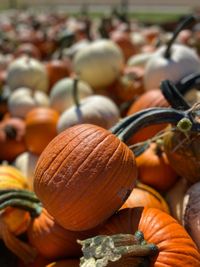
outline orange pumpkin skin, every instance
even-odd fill
[[[159,253],[154,260],[151,265],[151,267],[178,267],[182,266],[193,267],[200,267],[200,255],[198,250],[196,246],[186,231],[176,220],[166,213],[158,209],[152,208],[134,208],[132,209],[125,209],[120,211],[116,214],[112,216],[109,220],[102,225],[102,228],[98,230],[100,234],[114,234],[121,233],[134,234],[138,230],[142,231],[144,235],[144,239],[149,243],[153,243],[158,246]]]
[[[127,113],[128,116],[144,109],[152,107],[169,107],[169,105],[162,94],[160,90],[156,89],[147,92],[141,95],[132,105],[129,109]],[[146,127],[138,131],[129,141],[130,144],[135,144],[133,143],[141,142],[153,137],[156,134],[162,130],[166,127],[166,124],[157,124],[159,125],[154,125]]]
[[[169,213],[169,208],[166,202],[158,192],[152,188],[144,184],[138,182],[136,185],[136,186],[132,191],[130,195],[126,201],[123,205],[121,209],[127,208],[142,207],[156,208],[168,213]]]
[[[25,124],[24,120],[17,118],[5,118],[0,124],[0,145],[1,149],[0,150],[0,161],[6,160],[10,162],[14,160],[18,155],[22,153],[26,150],[25,139],[24,140],[25,134]]]
[[[36,248],[40,255],[48,259],[52,260],[59,259],[65,257],[79,257],[82,255],[81,250],[81,246],[77,243],[77,239],[81,239],[81,240],[92,236],[92,231],[88,232],[81,232],[75,231],[77,232],[67,230],[62,227],[56,223],[53,217],[44,209],[39,217],[32,220],[27,231],[29,242],[32,246]]]
[[[55,262],[49,264],[44,267],[79,267],[80,265],[79,266],[80,261],[77,259],[65,259],[67,260],[62,260]]]
[[[138,169],[138,178],[141,182],[150,186],[154,188],[159,191],[164,192],[168,191],[175,183],[177,181],[178,177],[176,173],[172,168],[170,165],[166,155],[165,152],[160,151],[156,151],[157,147],[157,143],[151,143],[150,147],[143,153],[139,156],[136,159],[136,161]]]
[[[28,112],[25,119],[26,127],[25,141],[26,143],[27,149],[31,152],[35,154],[40,155],[41,153],[51,140],[57,135],[57,131],[56,128],[59,115],[56,111],[50,108],[42,107],[37,107]]]
[[[65,228],[74,231],[86,230],[95,227],[110,216],[121,207],[132,190],[134,186],[137,173],[134,156],[130,149],[115,136],[110,132],[100,127],[90,124],[82,124],[69,128],[58,135],[47,147],[41,155],[36,166],[34,181],[34,190],[46,209],[56,220],[61,225]]]

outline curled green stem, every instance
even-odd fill
[[[12,198],[14,199],[7,200],[0,204],[0,210],[2,210],[8,207],[15,207],[29,212],[32,218],[37,217],[41,214],[42,208],[42,206],[38,203],[34,203],[31,201],[27,200],[23,200],[19,198]]]
[[[4,202],[5,201],[13,199],[20,199],[30,201],[34,203],[40,203],[40,200],[35,196],[31,194],[27,194],[27,192],[10,192],[2,194],[1,193],[0,191],[0,204]]]

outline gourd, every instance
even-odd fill
[[[51,108],[43,107],[37,107],[28,112],[25,118],[26,128],[25,140],[28,151],[29,151],[35,154],[40,155],[41,153],[48,144],[57,134],[56,130],[57,120],[58,122],[59,115],[56,111]]]
[[[119,76],[121,72],[123,67],[124,61],[123,55],[121,49],[115,43],[110,40],[97,40],[88,45],[77,52],[73,60],[74,70],[80,79],[87,82],[93,89],[97,89],[111,85]]]
[[[54,109],[61,113],[72,106],[74,103],[74,99],[73,94],[75,79],[71,78],[64,78],[59,81],[53,86],[51,91],[50,94],[50,106]],[[93,94],[92,88],[91,88],[89,84],[81,80],[79,80],[77,84],[77,98],[81,100],[82,98],[87,97]]]
[[[18,155],[22,153],[26,150],[25,139],[25,123],[23,119],[17,118],[6,118],[1,121],[0,126],[0,147],[1,145],[0,154],[0,160],[3,161],[5,160],[10,162],[14,160]]]
[[[34,91],[34,93],[31,89],[27,88],[18,88],[9,96],[8,103],[8,109],[11,115],[11,116],[16,117],[25,118],[26,114],[32,109],[35,107],[40,106],[48,107],[49,105],[49,100],[47,95],[43,92],[39,91]]]
[[[109,251],[111,244],[116,249],[112,249],[114,256],[116,256],[115,251],[120,253],[122,257],[118,262],[116,261],[112,264],[104,265],[107,266],[115,266],[119,267],[124,266],[141,266],[139,264],[143,263],[143,266],[161,267],[162,266],[179,267],[184,265],[187,266],[192,266],[196,267],[200,265],[200,255],[195,244],[182,226],[173,218],[168,214],[158,209],[152,208],[135,208],[131,209],[124,209],[115,214],[105,222],[103,223],[101,228],[98,229],[98,251],[101,252],[101,248],[104,248],[104,252],[101,259],[106,259],[105,251]],[[86,246],[90,257],[95,257],[96,247],[95,238],[84,241],[80,243]],[[101,240],[104,240],[105,235],[109,235],[107,245],[105,248],[106,243],[101,245]],[[124,265],[129,261],[129,265]],[[142,242],[144,240],[147,242]]]
[[[7,76],[7,83],[12,92],[13,91],[20,87],[25,87],[29,88],[33,90],[40,90],[46,92],[47,92],[48,88],[48,78],[46,70],[43,64],[41,63],[37,60],[33,58],[31,58],[27,56],[21,56],[10,63],[8,67]]]
[[[90,96],[86,97],[79,102],[72,106],[61,114],[58,121],[57,128],[58,133],[72,126],[83,123],[89,123],[100,126],[106,129],[110,128],[119,121],[120,117],[119,109],[115,103],[109,98],[104,96],[99,95]]]
[[[17,238],[17,236],[25,232],[26,231],[31,220],[31,216],[38,216],[38,212],[40,212],[40,206],[36,205],[37,200],[32,192],[28,190],[28,186],[27,179],[23,176],[21,172],[15,168],[11,166],[6,166],[0,165],[0,208],[1,212],[0,219],[0,235],[3,240],[5,244],[9,249],[26,263],[31,262],[35,258],[36,254],[34,250],[29,245]]]
[[[77,231],[86,230],[95,227],[119,209],[125,201],[132,190],[134,186],[137,173],[134,156],[131,150],[113,134],[109,131],[98,126],[90,124],[81,124],[69,128],[62,132],[54,138],[44,150],[39,159],[35,170],[34,183],[34,191],[46,209],[56,220],[61,226],[68,230]]]
[[[189,24],[197,20],[199,18],[194,15],[191,15],[186,18],[180,25],[178,25],[171,39],[166,46],[160,47],[154,54],[148,62],[145,68],[144,81],[145,89],[150,90],[159,86],[161,81],[168,79],[176,84],[179,80],[187,75],[200,71],[200,60],[197,54],[193,49],[183,45],[179,44],[174,44],[174,41],[181,30]]]
[[[155,190],[151,187],[147,185],[137,182],[135,187],[132,191],[128,198],[121,208],[122,209],[127,208],[142,207],[157,208],[165,212],[169,213],[169,208],[167,203],[161,195]]]

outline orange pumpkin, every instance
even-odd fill
[[[150,186],[154,188],[159,191],[164,192],[168,191],[175,183],[177,181],[178,177],[176,173],[172,168],[169,163],[167,157],[165,153],[162,149],[159,144],[152,142],[149,147],[146,151],[136,158],[136,161],[138,169],[138,178],[141,182]]]
[[[144,109],[146,109],[152,107],[169,107],[169,105],[167,102],[159,89],[155,89],[141,95],[132,105],[129,109],[127,113],[128,116],[133,114]],[[160,124],[158,125],[152,125],[144,128],[139,131],[129,140],[129,143],[132,144],[146,140],[153,137],[156,134],[162,130],[166,127],[166,124]]]
[[[166,213],[158,209],[152,208],[134,208],[132,209],[125,209],[120,211],[114,215],[106,222],[101,226],[103,227],[98,230],[98,234],[108,235],[119,234],[117,233],[126,234],[134,234],[138,230],[142,232],[145,240],[149,243],[153,243],[158,247],[159,251],[158,255],[152,259],[150,267],[162,267],[166,266],[173,267],[187,266],[198,267],[200,266],[200,255],[195,244],[190,237],[186,231],[176,220]],[[124,266],[123,264],[121,265],[115,265],[118,266]]]
[[[0,161],[6,160],[10,162],[14,160],[19,154],[23,153],[26,149],[25,140],[24,141],[25,133],[25,124],[24,120],[17,118],[5,118],[0,124],[0,145],[1,149],[0,150]]]
[[[92,236],[92,231],[88,232],[75,232],[67,230],[62,227],[56,223],[55,219],[44,209],[43,210],[39,217],[36,218],[31,222],[27,231],[29,242],[32,246],[36,248],[40,255],[48,259],[52,260],[59,259],[65,257],[76,257],[81,256],[81,246],[77,243],[77,239],[83,239]]]
[[[123,205],[121,209],[127,208],[142,207],[157,208],[165,212],[169,213],[169,209],[168,205],[164,199],[157,191],[150,187],[144,184],[138,182],[136,185],[136,186],[132,191],[130,195],[126,201]]]
[[[28,112],[25,119],[26,127],[25,141],[26,143],[27,149],[31,152],[39,155],[44,149],[48,144],[57,134],[56,128],[59,115],[56,111],[50,108],[42,107],[37,107]]]
[[[128,147],[109,131],[97,126],[90,124],[81,124],[67,129],[54,138],[42,153],[36,165],[34,180],[34,190],[46,209],[55,219],[62,226],[67,229],[76,231],[86,230],[96,226],[110,216],[121,207],[134,187],[137,172],[133,153]]]

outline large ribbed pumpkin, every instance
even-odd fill
[[[90,124],[82,124],[67,129],[54,138],[44,150],[40,157],[36,167],[34,179],[34,190],[48,212],[54,217],[57,222],[65,228],[71,230],[85,230],[94,227],[102,222],[110,216],[121,207],[134,187],[136,176],[136,168],[134,156],[131,150],[112,133],[100,127]]]
[[[159,251],[158,255],[154,259],[150,266],[153,267],[179,267],[183,266],[192,267],[200,267],[200,255],[195,244],[190,237],[186,231],[176,220],[166,213],[158,209],[152,208],[134,208],[132,209],[125,209],[120,211],[115,215],[112,216],[99,230],[99,234],[107,235],[111,235],[120,233],[127,234],[134,234],[138,230],[142,231],[144,235],[144,239],[149,243],[153,243],[158,247]],[[118,266],[125,266],[123,265],[115,265]]]

